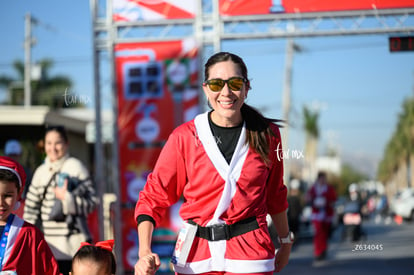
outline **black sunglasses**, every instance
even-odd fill
[[[239,77],[232,77],[226,80],[225,80],[217,78],[218,79],[210,79],[203,83],[204,86],[208,86],[210,90],[214,92],[218,92],[222,90],[225,84],[227,83],[228,87],[233,91],[240,91],[245,83],[247,82],[245,78]]]

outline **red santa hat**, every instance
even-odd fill
[[[8,170],[15,174],[17,177],[19,181],[19,184],[22,190],[26,180],[26,174],[21,164],[11,158],[4,156],[0,156],[0,169],[3,169]]]

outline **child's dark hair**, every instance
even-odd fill
[[[85,245],[78,250],[73,257],[72,264],[72,269],[73,271],[73,266],[76,261],[81,261],[88,260],[92,261],[96,263],[102,263],[105,267],[105,273],[116,274],[116,263],[115,258],[112,252],[97,246],[89,245]]]
[[[19,193],[20,190],[20,186],[18,177],[12,172],[8,170],[4,169],[0,169],[0,181],[11,182],[15,184]]]

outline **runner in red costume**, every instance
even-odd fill
[[[334,215],[334,204],[337,198],[336,191],[327,181],[327,176],[325,172],[319,172],[315,183],[308,192],[308,200],[312,205],[312,213],[311,217],[314,228],[314,252],[315,260],[322,260],[326,257],[326,253],[328,248],[328,242],[332,228],[331,228]]]
[[[240,274],[244,273],[257,274],[271,274],[275,271],[279,271],[287,264],[293,239],[289,231],[286,213],[287,205],[287,190],[283,182],[283,165],[277,154],[277,149],[281,142],[278,127],[244,102],[251,85],[247,76],[247,69],[241,58],[233,54],[223,52],[212,56],[207,62],[205,68],[205,81],[203,88],[208,101],[213,110],[199,115],[195,119],[180,126],[171,134],[159,157],[153,172],[149,175],[144,189],[140,194],[134,214],[138,224],[139,246],[139,259],[135,267],[135,275],[154,274],[159,264],[159,256],[151,252],[151,238],[154,227],[158,225],[166,214],[165,210],[183,196],[184,202],[180,211],[180,216],[185,222],[185,228],[180,233],[173,259],[175,271],[180,274]],[[271,215],[282,244],[277,254],[267,228],[266,217],[269,213]],[[188,256],[184,251],[188,245]]]

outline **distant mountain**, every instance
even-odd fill
[[[352,153],[342,154],[343,163],[346,163],[350,165],[355,169],[360,172],[367,175],[372,179],[375,179],[380,158],[375,156],[364,153],[358,152],[354,152],[356,153]]]

